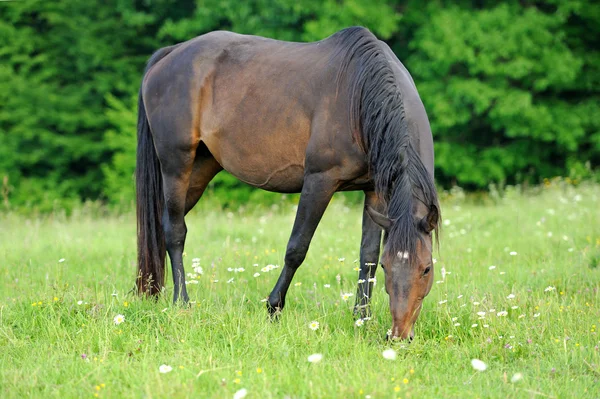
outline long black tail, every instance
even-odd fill
[[[139,294],[157,295],[162,289],[164,283],[166,248],[162,220],[164,201],[163,189],[160,165],[155,149],[151,132],[142,96],[142,89],[140,88],[138,103],[136,178],[137,247],[138,253],[138,274],[136,283]],[[150,58],[145,69],[144,76],[152,66],[170,53],[176,46],[161,48]]]

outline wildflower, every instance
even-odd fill
[[[377,285],[376,284],[377,281],[375,277],[371,278],[369,278],[368,281],[369,283],[373,283],[373,285]]]
[[[339,263],[340,262],[344,262],[345,260],[345,258],[338,258]]]
[[[406,378],[404,378],[403,381],[404,384],[408,384],[409,380]]]
[[[475,328],[479,325],[475,323],[476,324],[472,324],[471,328]]]
[[[316,331],[319,327],[319,322],[317,321],[313,321],[309,323],[309,328],[314,331]]]
[[[511,378],[511,382],[514,383],[515,383],[521,380],[523,377],[522,373],[518,372],[519,373],[515,373]]]
[[[120,314],[119,314],[115,316],[113,320],[115,325],[118,325],[124,322],[125,320],[125,319],[124,315]]]
[[[463,297],[462,293],[461,295],[460,295],[456,298],[459,299]]]
[[[390,348],[383,351],[382,354],[383,357],[388,360],[396,360],[397,356],[397,354],[395,350]]]
[[[547,292],[553,291],[557,289],[553,286],[549,286],[547,287],[546,287],[544,291]]]
[[[87,356],[84,352],[81,356],[81,357],[83,360],[87,360]]]
[[[348,301],[351,296],[352,298],[353,294],[351,293],[343,293],[341,296],[342,300],[344,301]]]
[[[364,282],[367,280],[362,279],[359,279],[357,283],[360,284],[366,283]]]
[[[337,274],[336,276],[336,280],[339,285],[341,282],[341,278],[340,274]]]
[[[443,301],[439,301],[438,304],[440,304],[440,305],[445,303],[448,301],[446,300],[441,300]]]
[[[298,282],[294,284],[294,286],[298,286],[302,285],[302,282]]]
[[[497,316],[501,317],[509,315],[508,314],[508,312],[506,311],[501,311],[497,313]]]
[[[517,305],[513,306],[512,305],[511,309],[515,310],[519,308],[519,306],[515,306]]]
[[[475,306],[479,306],[480,304],[480,302],[475,302],[477,301],[473,302],[474,307]]]
[[[317,363],[321,361],[323,357],[323,355],[319,353],[314,353],[316,354],[312,354],[306,359],[311,363]]]
[[[518,316],[518,319],[524,318],[525,316],[526,315],[522,314]]]
[[[159,372],[164,374],[172,371],[172,367],[164,364],[159,367]]]
[[[487,369],[487,365],[482,361],[478,359],[472,359],[471,362],[473,368],[477,371],[484,371]]]
[[[256,369],[256,372],[260,374],[261,373],[263,372],[262,367],[261,369],[260,367]]]
[[[481,318],[485,317],[486,312],[484,311],[479,311],[481,312],[477,312],[477,315],[481,317]]]
[[[511,295],[510,293],[507,297],[507,299],[514,299],[515,297],[515,295],[511,293]]]
[[[60,258],[58,261],[58,263],[63,263],[65,260],[65,258]]]
[[[227,282],[228,284],[233,282],[234,280],[234,278],[230,278]]]
[[[361,269],[361,268],[357,266],[352,269],[355,271],[360,271]]]
[[[243,388],[234,393],[233,399],[242,399],[246,397],[248,392],[247,389]]]
[[[454,326],[457,327],[461,325],[460,323],[455,323]]]
[[[515,251],[511,251],[509,254],[509,255],[514,256],[516,256],[518,253]]]
[[[329,284],[324,284],[324,288],[329,288],[332,286]]]
[[[253,277],[255,277],[255,278],[260,276],[260,273],[256,272],[257,273],[254,273]]]
[[[81,301],[80,299],[78,302],[77,300],[77,305],[82,305],[83,303],[82,299]]]
[[[497,267],[493,265],[491,267],[490,265],[488,269],[491,270],[493,270]]]
[[[358,319],[357,321],[356,319],[355,326],[360,327],[364,324],[364,320],[362,319]]]
[[[539,317],[540,315],[540,313],[536,313],[532,316],[535,318]]]

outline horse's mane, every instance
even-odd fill
[[[364,27],[350,27],[335,34],[337,46],[333,56],[340,65],[337,77],[338,86],[344,82],[348,85],[350,125],[357,141],[367,155],[368,162],[376,194],[386,203],[388,216],[393,221],[387,232],[388,244],[392,254],[407,251],[411,260],[415,260],[417,238],[421,236],[413,215],[414,197],[423,202],[428,208],[439,207],[434,182],[411,143],[405,115],[402,94],[397,84],[395,76],[377,38]],[[438,226],[434,226],[437,238]]]

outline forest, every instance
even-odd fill
[[[457,186],[474,191],[515,184],[534,185],[559,175],[575,183],[588,179],[598,180],[600,154],[600,3],[589,0],[496,1],[330,0],[81,0],[47,1],[0,1],[0,208],[47,211],[59,208],[70,209],[88,200],[110,205],[129,204],[133,201],[136,136],[137,96],[145,63],[155,50],[218,29],[291,41],[317,41],[347,26],[362,25],[387,42],[411,73],[428,112],[435,141],[437,185],[445,189]],[[220,174],[210,188],[227,202],[247,200],[250,189],[227,174]]]

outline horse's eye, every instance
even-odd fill
[[[423,274],[425,276],[430,272],[431,268],[432,267],[428,267],[424,269]]]

